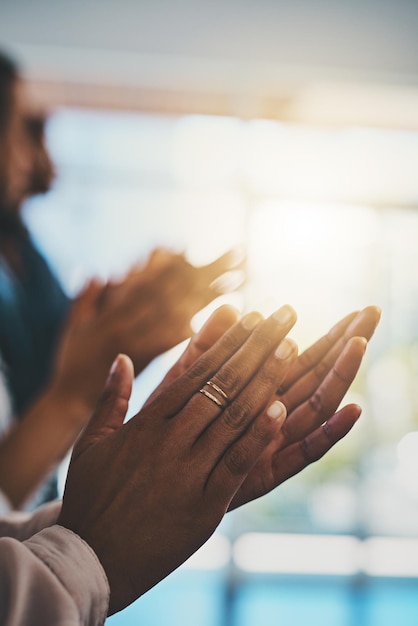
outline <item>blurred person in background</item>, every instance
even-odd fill
[[[32,108],[17,67],[7,56],[0,54],[0,351],[3,362],[3,374],[10,394],[12,414],[19,416],[26,412],[46,388],[56,387],[57,372],[66,371],[66,376],[60,378],[61,399],[78,397],[78,412],[84,416],[76,420],[79,426],[87,420],[102,387],[110,364],[119,352],[129,353],[137,376],[154,358],[190,336],[192,317],[229,287],[221,280],[224,274],[241,266],[234,251],[227,253],[206,266],[194,267],[181,255],[165,250],[156,250],[142,267],[132,269],[123,280],[105,285],[93,280],[80,295],[75,305],[67,297],[47,263],[34,244],[21,218],[22,204],[28,196],[48,190],[55,175],[45,142],[43,118]],[[82,332],[76,320],[87,311],[91,325],[89,331]],[[42,501],[56,497],[56,484],[52,478],[50,487],[39,496]],[[71,315],[74,305],[77,310]]]
[[[57,343],[71,304],[44,258],[36,248],[21,218],[22,204],[27,197],[48,191],[54,178],[54,170],[45,142],[44,129],[45,119],[41,112],[33,109],[16,65],[6,55],[0,55],[0,119],[2,158],[0,165],[0,320],[0,349],[7,364],[9,383],[15,411],[20,414],[47,382]],[[108,286],[103,290],[102,307],[105,299],[132,298],[131,306],[153,306],[152,299],[159,297],[159,315],[162,322],[171,306],[181,309],[185,320],[181,333],[163,345],[162,349],[155,349],[153,356],[144,355],[142,361],[149,361],[157,355],[190,336],[190,318],[222,292],[222,288],[211,285],[217,278],[234,267],[234,254],[226,255],[209,266],[202,268],[192,268],[181,255],[160,250],[153,255],[147,264],[147,270],[152,268],[153,280],[158,275],[169,274],[172,281],[171,291],[175,291],[180,284],[184,284],[176,299],[173,294],[164,307],[160,306],[167,295],[162,288],[154,289],[148,284],[144,287],[144,268],[129,273],[126,279],[112,289]],[[144,293],[135,293],[136,284]]]

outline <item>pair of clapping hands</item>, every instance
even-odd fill
[[[109,614],[121,610],[179,566],[210,537],[226,512],[270,491],[323,455],[349,431],[360,415],[361,408],[353,404],[337,410],[361,363],[367,344],[379,320],[380,312],[373,306],[347,316],[298,358],[296,343],[285,337],[297,319],[293,309],[286,305],[266,319],[257,313],[249,313],[237,322],[237,314],[231,307],[223,306],[214,313],[199,333],[194,336],[183,354],[136,416],[124,424],[134,372],[131,360],[124,355],[117,356],[96,410],[74,448],[58,523],[78,533],[95,551],[107,575],[111,590]]]
[[[92,410],[105,382],[111,364],[118,353],[130,354],[136,376],[155,358],[192,335],[191,322],[193,316],[218,296],[241,285],[243,278],[243,256],[233,249],[205,266],[194,266],[183,255],[164,249],[155,249],[143,265],[135,267],[120,280],[103,283],[93,278],[74,302],[57,351],[51,383],[55,395],[73,405],[75,400]]]

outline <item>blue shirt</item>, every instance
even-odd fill
[[[59,335],[69,310],[70,300],[65,294],[45,260],[34,245],[28,234],[24,232],[15,239],[22,266],[22,274],[16,277],[4,257],[0,256],[0,352],[5,362],[8,381],[15,413],[21,414],[44,387],[49,377]]]

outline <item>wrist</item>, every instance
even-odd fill
[[[47,406],[48,413],[55,414],[56,420],[60,423],[60,427],[66,427],[70,430],[76,430],[78,432],[86,423],[90,417],[93,411],[95,403],[90,399],[88,399],[81,394],[72,392],[71,390],[55,382],[53,382],[46,390],[39,400],[40,406]]]

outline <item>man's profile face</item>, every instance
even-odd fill
[[[27,103],[24,85],[21,80],[15,80],[11,88],[10,99],[10,110],[3,135],[0,139],[0,211],[9,213],[16,212],[26,195],[32,166],[31,149],[27,131]]]
[[[50,189],[55,176],[55,170],[46,145],[45,130],[47,119],[43,111],[34,109],[28,113],[26,124],[31,149],[32,161],[31,173],[29,179],[27,192],[29,196],[47,192]]]

